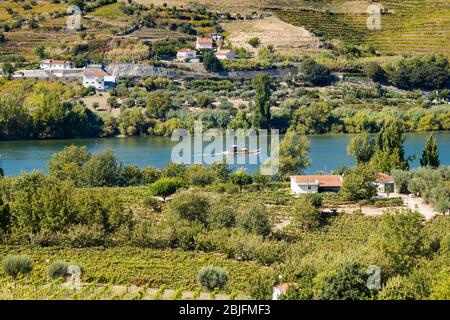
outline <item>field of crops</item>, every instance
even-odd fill
[[[259,264],[248,262],[243,262],[227,259],[222,255],[209,253],[189,252],[178,250],[141,249],[128,247],[118,248],[85,248],[81,249],[67,248],[48,248],[25,246],[0,246],[0,257],[2,261],[7,255],[25,254],[31,257],[33,261],[33,272],[27,277],[31,281],[41,281],[47,279],[47,269],[50,263],[58,260],[76,263],[83,268],[82,281],[88,283],[123,285],[146,285],[152,288],[158,288],[163,285],[169,288],[176,289],[181,287],[187,290],[194,290],[198,288],[196,281],[196,275],[201,268],[209,265],[220,266],[226,269],[230,276],[225,292],[246,292],[250,276],[262,268]],[[0,278],[8,278],[5,274],[0,273]]]
[[[297,26],[302,26],[320,36],[340,39],[353,44],[372,44],[383,53],[403,54],[440,53],[450,56],[450,8],[445,1],[430,1],[412,0],[410,1],[383,1],[386,12],[381,15],[380,29],[369,30],[367,26],[369,15],[365,12],[345,12],[339,11],[333,12],[331,6],[331,11],[308,7],[306,1],[300,10],[280,10],[274,11],[282,20]]]

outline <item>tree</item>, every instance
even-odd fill
[[[255,106],[254,123],[255,127],[265,129],[269,128],[271,116],[270,107],[269,103],[272,91],[271,83],[272,79],[268,75],[262,74],[258,74],[252,79],[252,84],[255,91]]]
[[[212,229],[231,228],[235,226],[236,220],[236,215],[234,206],[230,202],[226,197],[221,197],[212,204],[208,212],[207,217],[207,221],[208,227]]]
[[[81,185],[81,178],[82,168],[85,163],[91,158],[91,154],[87,151],[87,147],[83,146],[79,147],[72,145],[64,148],[64,150],[60,152],[54,153],[47,164],[47,166],[50,175],[55,177],[60,180],[64,180],[68,179],[72,181],[77,185]]]
[[[207,94],[201,94],[197,96],[196,101],[195,103],[197,107],[202,108],[208,108],[211,104],[213,101],[213,99]]]
[[[219,72],[223,70],[223,66],[220,60],[217,58],[212,50],[208,50],[204,52],[203,57],[203,64],[206,71],[211,72]]]
[[[380,132],[377,137],[375,151],[371,159],[371,163],[375,170],[380,172],[389,173],[394,169],[406,170],[409,168],[408,161],[404,157],[404,150],[403,146],[404,140],[404,124],[400,121],[396,120],[392,120],[387,122]]]
[[[301,71],[305,80],[315,85],[321,85],[325,84],[328,80],[330,75],[330,70],[326,67],[318,63],[311,58],[308,58],[303,61],[301,68]]]
[[[377,193],[377,188],[375,183],[376,179],[376,175],[372,168],[368,165],[358,165],[345,176],[341,190],[341,192],[344,198],[350,201],[367,200],[371,200]]]
[[[245,185],[248,185],[252,183],[252,177],[246,173],[245,169],[239,169],[239,170],[232,174],[230,178],[231,182],[239,186],[241,191]]]
[[[415,291],[414,285],[409,278],[402,276],[397,275],[393,277],[388,279],[388,280],[381,290],[378,295],[378,299],[383,300],[416,300],[421,298],[419,294]]]
[[[117,185],[119,181],[121,176],[122,164],[115,156],[113,150],[106,150],[105,152],[101,153],[94,154],[83,166],[82,171],[82,175],[83,183],[88,186],[97,187],[109,187]]]
[[[186,170],[185,176],[187,180],[190,185],[199,186],[205,186],[211,184],[214,180],[215,178],[213,172],[212,172],[203,166],[201,165],[190,165]]]
[[[254,233],[258,235],[266,236],[270,234],[271,230],[271,223],[267,212],[264,204],[260,203],[256,203],[242,213],[237,216],[237,225],[246,231]]]
[[[357,164],[361,164],[369,162],[373,155],[375,151],[375,140],[369,136],[367,132],[363,133],[352,138],[347,148],[347,153],[355,158]]]
[[[11,78],[14,73],[15,69],[13,65],[11,63],[7,62],[3,64],[2,69],[3,73],[6,77],[7,79],[11,79]]]
[[[152,92],[148,94],[146,103],[147,107],[147,112],[152,116],[158,117],[159,118],[163,118],[170,109],[172,104],[172,102],[168,93],[164,92]]]
[[[301,229],[306,230],[312,230],[316,228],[320,225],[321,221],[321,216],[320,212],[310,201],[304,200],[300,200],[295,203],[294,207],[294,211],[292,215],[293,219],[293,223]]]
[[[353,263],[347,263],[338,266],[333,272],[320,275],[315,279],[316,296],[314,298],[322,300],[361,300],[369,297],[370,291],[366,284],[366,280],[367,276],[363,268],[359,264]]]
[[[434,280],[432,285],[430,297],[431,299],[442,300],[450,300],[450,267],[447,267],[439,272],[436,276]]]
[[[414,258],[418,257],[422,253],[423,239],[422,231],[423,227],[422,222],[423,218],[420,213],[407,210],[392,212],[388,212],[382,215],[378,228],[373,237],[373,246],[377,249],[387,258],[395,272],[405,275],[414,264]]]
[[[434,168],[439,167],[440,163],[439,158],[439,153],[436,141],[432,134],[427,138],[425,146],[422,152],[422,156],[420,160],[420,163],[422,167],[430,167]]]
[[[369,79],[375,82],[377,82],[382,83],[386,81],[386,73],[384,70],[378,63],[374,62],[371,62],[364,66],[364,72],[368,78]]]
[[[310,164],[310,160],[308,155],[309,151],[309,142],[306,136],[302,136],[298,135],[293,131],[289,130],[285,135],[283,139],[280,144],[279,157],[279,176],[283,179],[288,179],[290,175],[299,174]]]
[[[182,185],[179,179],[177,178],[162,178],[154,182],[150,187],[150,189],[153,195],[163,197],[164,200],[170,195],[175,193],[181,186]]]
[[[43,59],[47,57],[47,53],[44,46],[39,46],[34,49],[35,56],[36,55],[39,59]]]
[[[209,207],[210,207],[209,200],[206,195],[198,191],[187,191],[176,194],[170,202],[166,209],[170,216],[176,221],[181,219],[186,220],[190,222],[196,222],[200,223],[205,226],[207,225],[207,218]]]

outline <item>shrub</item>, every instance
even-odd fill
[[[261,43],[259,37],[252,37],[252,38],[248,40],[248,44],[250,44],[253,48],[257,48]]]
[[[167,207],[166,210],[173,219],[178,220],[180,219],[185,220],[192,222],[196,221],[206,226],[207,220],[207,215],[209,208],[209,199],[202,193],[195,191],[186,191],[177,194],[172,200]]]
[[[158,212],[160,212],[162,208],[162,202],[152,196],[147,196],[144,200],[144,204],[145,206],[153,211]]]
[[[248,209],[242,213],[237,217],[237,225],[243,229],[247,231],[252,232],[259,235],[267,236],[271,231],[271,223],[270,221],[264,205],[259,203],[253,205]]]
[[[215,177],[214,178],[214,173],[203,166],[199,165],[193,165],[189,167],[188,167],[186,171],[186,178],[188,182],[190,185],[199,186],[205,186],[210,184],[214,181]]]
[[[226,197],[223,197],[213,203],[209,210],[207,214],[207,222],[208,226],[212,229],[229,228],[233,227],[235,225],[236,215],[234,208]]]
[[[52,263],[48,269],[48,274],[52,279],[56,279],[58,278],[67,276],[67,269],[68,265],[66,262],[60,261],[56,261]]]
[[[229,276],[227,271],[220,267],[209,266],[200,270],[197,276],[197,280],[200,285],[210,291],[217,289],[223,289],[227,283]]]
[[[4,271],[7,275],[11,276],[15,280],[19,274],[25,275],[31,273],[33,267],[31,259],[28,256],[24,255],[20,255],[16,256],[8,256],[5,260],[3,265]]]
[[[250,279],[249,283],[249,287],[248,289],[252,298],[258,300],[268,300],[272,299],[273,287],[275,283],[275,277],[273,273],[268,271],[262,271],[257,273]]]
[[[179,179],[175,178],[162,178],[154,182],[150,187],[151,191],[154,196],[161,196],[164,200],[170,195],[175,193],[182,185],[181,181]]]
[[[319,210],[314,206],[310,203],[306,201],[298,201],[294,207],[293,218],[293,222],[300,228],[304,230],[311,230],[316,228],[320,225],[321,221],[321,215]]]
[[[105,241],[105,234],[102,226],[97,224],[91,225],[74,225],[70,227],[67,233],[66,240],[66,244],[71,247],[78,248],[92,247],[104,245]]]
[[[408,278],[400,276],[396,276],[389,279],[383,287],[381,291],[379,292],[378,297],[379,300],[411,300],[420,299],[420,296],[415,291],[414,286]]]
[[[302,65],[301,67],[301,71],[303,74],[305,80],[315,85],[320,85],[325,84],[328,80],[330,73],[329,69],[310,58],[304,60]]]

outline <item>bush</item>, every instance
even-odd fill
[[[234,208],[226,197],[223,197],[213,203],[209,210],[207,214],[207,223],[210,229],[215,229],[226,228],[230,228],[235,226],[236,214]]]
[[[150,187],[151,191],[154,196],[161,196],[164,200],[170,195],[174,194],[182,185],[181,181],[179,179],[175,178],[162,178],[154,182]]]
[[[197,276],[197,280],[200,285],[210,291],[217,289],[223,289],[227,283],[229,278],[228,274],[224,269],[220,267],[209,266],[200,270]]]
[[[260,44],[261,43],[259,37],[254,37],[248,40],[248,44],[250,44],[253,48],[257,48]]]
[[[60,261],[54,261],[56,262],[52,263],[48,269],[48,275],[53,279],[62,278],[67,276],[67,269],[68,265],[66,262]]]
[[[310,203],[306,201],[298,201],[294,206],[293,218],[293,222],[300,228],[304,230],[311,230],[316,228],[320,225],[321,221],[321,215],[319,210],[314,206]]]
[[[207,220],[207,215],[209,208],[209,199],[203,194],[199,192],[195,191],[186,191],[177,194],[168,205],[166,208],[166,210],[172,218],[176,221],[181,219],[186,220],[190,222],[198,222],[206,226]]]
[[[301,67],[301,71],[303,74],[305,80],[315,85],[320,85],[324,84],[328,81],[330,74],[330,73],[329,69],[310,58],[306,59],[305,59]]]
[[[408,278],[400,276],[396,276],[389,279],[383,287],[381,291],[379,292],[378,297],[379,300],[411,300],[420,299],[420,297],[414,288],[414,285]]]
[[[265,208],[264,204],[258,203],[260,204],[255,204],[247,210],[240,214],[237,218],[237,225],[243,229],[247,231],[252,232],[256,234],[266,236],[270,234],[271,230],[271,223],[268,215]]]
[[[5,260],[3,265],[4,271],[7,275],[11,276],[15,280],[19,274],[25,275],[31,273],[33,267],[31,259],[28,256],[24,255],[20,255],[16,256],[8,256]]]
[[[97,224],[91,225],[75,225],[69,228],[66,238],[66,244],[71,247],[78,248],[92,247],[104,245],[105,243],[105,234],[102,226]]]

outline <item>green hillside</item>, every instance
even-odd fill
[[[320,36],[327,38],[336,38],[354,44],[372,44],[383,53],[404,54],[442,53],[450,57],[450,6],[448,1],[440,0],[418,0],[398,1],[389,0],[379,2],[384,8],[381,18],[381,30],[368,30],[367,25],[368,14],[361,5],[361,1],[298,1],[296,8],[273,8],[276,15],[286,22],[298,26],[302,26]],[[354,7],[350,4],[354,2]]]

